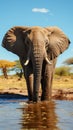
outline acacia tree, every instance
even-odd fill
[[[71,58],[70,58],[64,61],[63,63],[69,65],[73,65],[73,57]]]
[[[70,65],[70,69],[71,67],[70,71],[71,69],[70,73],[73,73],[73,57],[72,57],[70,58],[69,58],[63,62],[64,64],[69,65]]]
[[[13,67],[17,64],[15,62],[11,62],[6,60],[0,60],[0,68],[2,71],[5,78],[8,78],[7,71],[8,69]]]
[[[21,79],[23,74],[22,66],[21,65],[19,60],[14,61],[16,62],[16,65],[14,69],[15,70],[17,75],[18,75],[19,79]]]

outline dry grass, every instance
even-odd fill
[[[53,83],[53,88],[56,89],[62,89],[69,88],[73,88],[73,77],[71,76],[58,76],[54,78]]]
[[[18,80],[18,77],[14,76],[10,76],[8,77],[10,78],[6,79],[2,77],[0,77],[0,90],[9,89],[13,88],[14,89],[19,89],[26,90],[26,83],[24,78],[23,78],[20,80]],[[68,76],[62,77],[57,76],[57,77],[54,78],[53,83],[53,89],[61,89],[65,88],[63,89],[68,88],[73,88],[73,78],[70,76],[66,77]]]
[[[19,77],[14,76],[10,76],[8,77],[10,78],[6,79],[2,77],[0,77],[0,90],[3,89],[9,89],[13,88],[14,90],[14,88],[19,89],[26,89],[26,83],[24,78],[23,77],[20,81],[18,78]]]

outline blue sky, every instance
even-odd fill
[[[69,48],[63,54],[58,57],[57,63],[57,67],[62,65],[63,61],[71,57],[73,57],[73,0],[0,0],[0,59],[10,60],[11,61],[17,60],[20,58],[14,54],[10,52],[9,52],[2,47],[1,46],[2,39],[7,30],[14,26],[44,26],[42,27],[51,26],[57,26],[63,30],[64,32],[69,38],[71,42],[71,44]]]

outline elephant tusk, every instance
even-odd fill
[[[51,65],[52,63],[48,60],[47,56],[45,59],[47,63]]]
[[[28,65],[29,61],[29,60],[28,58],[24,64],[26,67]]]

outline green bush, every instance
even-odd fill
[[[66,76],[70,74],[70,67],[68,67],[62,66],[64,67],[59,67],[55,69],[55,74],[61,76]]]

